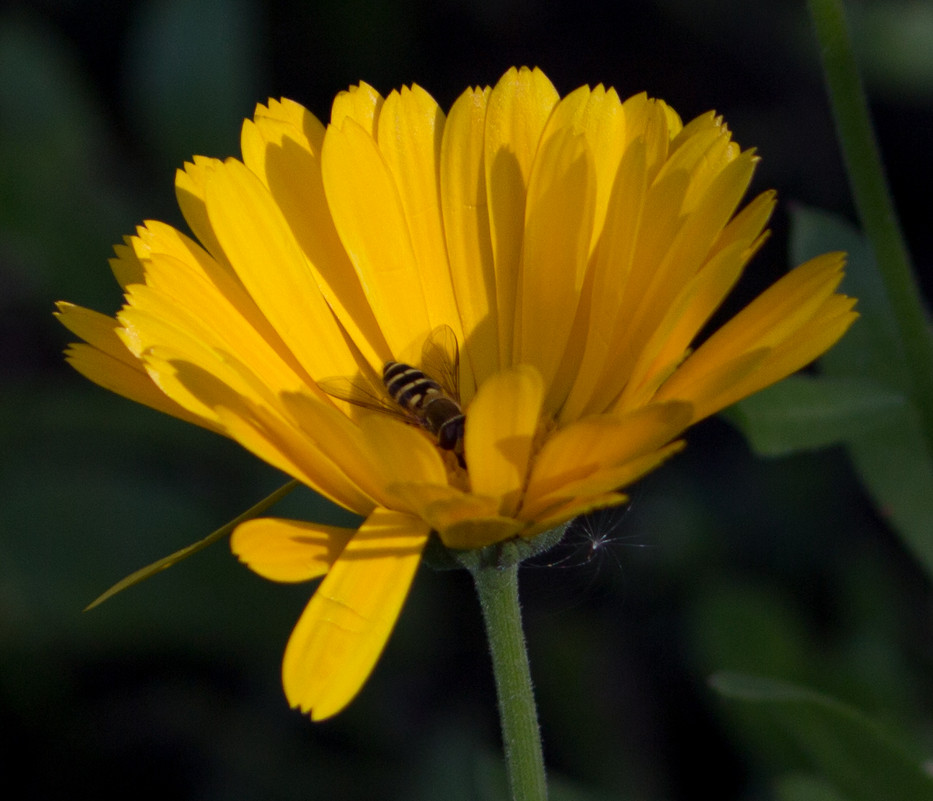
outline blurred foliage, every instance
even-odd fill
[[[858,711],[827,696],[790,684],[737,673],[718,673],[711,678],[712,685],[727,698],[740,699],[758,707],[788,733],[797,744],[846,796],[854,801],[923,801],[933,796],[933,778],[925,767],[920,753],[910,753],[913,749]]]
[[[802,207],[795,210],[791,252],[794,262],[803,261],[836,246],[849,254],[843,290],[858,299],[859,320],[846,337],[821,360],[821,376],[797,376],[736,405],[727,414],[736,422],[759,453],[771,455],[844,443],[879,513],[887,519],[933,578],[933,460],[926,449],[922,427],[911,399],[911,372],[898,338],[897,327],[869,246],[864,237],[841,220]]]
[[[502,788],[494,694],[478,611],[466,574],[422,572],[382,661],[358,700],[336,720],[314,725],[287,708],[278,682],[281,651],[311,589],[267,583],[238,564],[221,544],[82,615],[79,610],[117,579],[206,535],[282,484],[282,477],[228,442],[112,396],[69,371],[59,353],[69,338],[50,318],[52,301],[63,298],[111,312],[121,300],[105,264],[113,243],[146,217],[181,224],[172,193],[172,170],[193,154],[236,155],[239,120],[269,96],[291,95],[325,119],[334,93],[362,77],[383,91],[417,80],[447,106],[466,85],[492,82],[512,63],[540,64],[562,91],[600,80],[626,94],[647,89],[689,117],[716,106],[741,142],[764,157],[756,182],[806,204],[851,214],[803,3],[668,0],[610,5],[532,0],[426,2],[258,0],[21,0],[0,9],[0,680],[0,769],[25,797],[61,797],[79,788],[100,798],[247,799],[496,799]],[[684,454],[634,489],[631,508],[576,523],[563,543],[527,567],[522,582],[531,655],[555,801],[723,799],[794,801],[857,801],[794,739],[792,718],[783,729],[710,691],[706,678],[721,669],[761,675],[808,687],[909,738],[918,753],[933,753],[930,581],[890,531],[897,530],[926,563],[930,498],[887,357],[874,349],[885,329],[870,295],[858,286],[864,318],[826,362],[824,377],[804,376],[787,385],[780,404],[761,399],[750,441],[780,458],[754,458],[734,429],[715,419],[693,431]],[[891,178],[921,268],[932,252],[929,131],[933,130],[932,57],[928,3],[851,2]],[[786,218],[777,215],[774,236],[745,278],[728,313],[785,270]],[[796,236],[823,236],[819,249],[857,249],[851,233],[801,212]],[[336,521],[340,513],[300,490],[277,507],[279,514]]]

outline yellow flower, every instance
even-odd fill
[[[722,119],[710,112],[685,125],[666,103],[639,94],[622,102],[613,89],[582,87],[561,99],[542,71],[510,69],[494,87],[464,91],[446,116],[426,91],[415,85],[383,98],[365,82],[336,97],[327,127],[294,101],[271,101],[242,126],[242,160],[197,158],[176,175],[177,201],[198,242],[162,223],[148,221],[118,247],[111,266],[127,297],[115,319],[62,302],[61,321],[86,342],[70,346],[67,359],[86,377],[122,395],[231,437],[261,458],[366,520],[357,531],[271,517],[244,523],[233,533],[232,548],[252,569],[273,580],[292,582],[324,577],[289,639],[283,662],[283,685],[289,701],[318,720],[335,714],[353,698],[371,671],[391,631],[432,531],[451,549],[473,549],[545,532],[584,512],[625,502],[619,489],[651,470],[683,445],[675,438],[689,425],[799,369],[829,348],[854,320],[853,301],[835,292],[842,275],[843,254],[826,254],[796,268],[698,347],[690,346],[762,243],[775,195],[766,191],[736,213],[758,158],[735,145]],[[347,402],[320,389],[335,377],[379,376],[388,360],[419,365],[424,344],[437,329],[454,333],[460,352],[459,391],[466,422],[461,455],[441,447],[428,429]]]

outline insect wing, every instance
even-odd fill
[[[323,379],[317,382],[320,389],[328,395],[356,406],[393,415],[407,421],[410,416],[383,391],[375,386],[363,376],[356,377],[339,377]]]
[[[443,325],[434,329],[425,341],[422,352],[422,363],[421,368],[427,377],[435,380],[441,387],[445,393],[455,400],[459,401],[459,347],[456,335],[450,325]]]

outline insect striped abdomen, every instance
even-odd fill
[[[383,371],[383,382],[388,393],[397,404],[419,419],[425,428],[437,437],[439,447],[460,452],[464,429],[464,415],[458,402],[444,392],[440,385],[420,370],[404,363],[390,361],[385,364]]]

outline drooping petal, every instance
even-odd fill
[[[429,534],[429,528],[422,520],[393,511],[377,508],[351,539],[308,604],[291,635],[284,656],[282,673],[284,689],[289,702],[318,720],[333,716],[350,702],[368,677],[383,649],[407,595]]]
[[[354,535],[356,530],[301,521],[276,518],[258,518],[238,525],[231,536],[230,546],[233,553],[252,570],[267,579],[282,582],[301,582],[320,577],[329,570]]]

